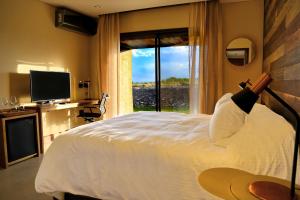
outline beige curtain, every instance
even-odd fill
[[[99,27],[98,31],[99,39],[99,60],[98,79],[98,83],[100,91],[99,93],[105,92],[109,94],[109,99],[106,105],[107,111],[104,117],[107,119],[115,116],[119,114],[119,106],[120,98],[119,85],[120,49],[120,43],[119,20],[119,14],[118,13],[112,14],[101,15],[99,21]]]
[[[210,114],[213,112],[215,103],[222,94],[222,47],[222,29],[221,6],[218,0],[214,0],[207,2],[191,3],[191,10],[189,31],[190,49],[190,109],[192,113],[205,113]]]

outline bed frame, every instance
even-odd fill
[[[67,200],[100,200],[102,199],[98,199],[90,197],[78,195],[76,195],[69,193],[64,193],[64,199]],[[58,200],[57,198],[53,197],[53,200]]]

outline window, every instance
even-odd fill
[[[121,68],[123,68],[123,63],[127,63],[127,69],[130,67],[132,84],[132,104],[134,111],[164,111],[189,112],[189,74],[188,41],[188,34],[187,29],[173,29],[171,30],[165,30],[146,32],[129,33],[121,34],[121,56],[122,64]]]

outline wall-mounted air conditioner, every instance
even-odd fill
[[[56,8],[55,15],[55,26],[61,28],[72,31],[83,33],[89,35],[95,35],[97,32],[97,19],[87,16],[71,10],[64,8]]]

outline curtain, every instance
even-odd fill
[[[98,82],[100,93],[104,92],[108,93],[110,98],[106,104],[106,114],[103,116],[107,119],[115,116],[119,114],[120,94],[119,88],[120,54],[120,43],[119,20],[119,13],[102,15],[101,14],[99,21],[99,27],[98,31],[99,39],[99,51]]]
[[[214,0],[207,2],[191,3],[191,9],[189,30],[190,56],[190,109],[191,113],[203,113],[210,114],[213,112],[215,103],[222,94],[222,56],[222,29],[221,6],[218,0]]]

